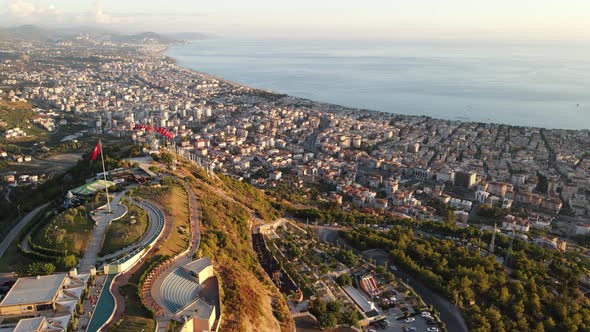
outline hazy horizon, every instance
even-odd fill
[[[4,26],[31,24],[53,28],[85,26],[129,33],[143,31],[167,33],[188,31],[215,35],[227,38],[328,38],[333,39],[362,38],[381,39],[385,38],[456,39],[478,39],[515,41],[519,40],[576,41],[590,40],[590,21],[586,19],[590,8],[590,2],[581,0],[568,0],[560,2],[545,0],[501,0],[485,3],[468,0],[416,0],[411,2],[376,0],[366,3],[350,0],[339,1],[327,0],[321,2],[308,0],[277,4],[267,0],[253,0],[246,3],[233,0],[223,0],[212,2],[138,0],[116,1],[112,0],[86,1],[64,0],[47,1],[39,0],[0,0],[0,20]]]

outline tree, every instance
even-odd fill
[[[456,217],[454,211],[452,209],[448,209],[446,213],[445,220],[448,223],[454,223],[456,221]]]
[[[69,269],[77,265],[77,257],[74,255],[66,255],[62,260],[62,262],[65,268],[68,269]]]
[[[358,326],[359,321],[363,318],[362,317],[359,312],[353,309],[346,309],[342,314],[342,322],[351,326]]]
[[[336,315],[331,312],[319,317],[318,318],[318,322],[321,329],[332,328],[336,327],[337,323],[338,323]]]
[[[351,251],[353,250],[341,250],[334,255],[335,258],[344,264],[348,266],[353,266],[357,264],[358,262],[358,257]]]
[[[537,172],[538,180],[535,190],[536,191],[540,193],[546,193],[548,189],[548,178],[539,172]]]
[[[27,275],[28,276],[47,275],[52,274],[55,270],[56,269],[55,265],[51,264],[52,263],[38,262],[33,262],[25,267],[21,274]]]
[[[326,309],[330,312],[335,313],[339,313],[342,309],[343,305],[341,301],[336,300],[334,301],[328,302],[326,305]]]
[[[169,165],[173,163],[175,159],[173,155],[170,153],[162,153],[160,156],[160,161]]]
[[[161,181],[161,184],[165,186],[169,186],[173,184],[174,182],[174,178],[170,176],[165,176],[167,177],[163,177]]]
[[[337,283],[341,286],[348,286],[352,285],[353,281],[352,277],[350,275],[346,274],[343,274],[336,278]]]
[[[501,304],[506,305],[508,302],[510,298],[510,294],[508,288],[507,289],[504,285],[500,290],[499,298],[498,298]]]

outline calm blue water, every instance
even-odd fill
[[[423,115],[452,120],[478,121],[553,128],[590,129],[590,43],[520,43],[446,42],[371,41],[353,42],[336,41],[234,40],[220,38],[171,47],[166,54],[177,59],[180,65],[246,85],[330,103],[402,114]]]

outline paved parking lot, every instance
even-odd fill
[[[406,323],[404,319],[398,320],[395,318],[400,316],[395,311],[389,310],[395,314],[388,314],[386,319],[390,323],[389,327],[384,329],[379,327],[375,324],[372,324],[368,329],[373,329],[377,331],[390,332],[403,332],[409,330],[404,330],[404,328],[415,328],[417,332],[426,332],[428,327],[436,326],[434,325],[428,325],[426,319],[421,317],[420,315],[412,317],[416,320],[410,323]]]

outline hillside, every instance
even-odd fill
[[[55,32],[51,31],[32,25],[24,25],[16,27],[4,28],[0,29],[0,40],[17,40],[40,41],[45,41],[50,40],[58,36]]]
[[[113,34],[111,37],[112,40],[116,42],[131,43],[153,43],[170,44],[178,41],[170,37],[166,36],[153,32],[144,32],[142,33],[125,35],[121,35]]]
[[[5,100],[0,99],[0,120],[5,121],[7,129],[15,127],[24,126],[30,120],[34,113],[30,104],[22,102],[12,102]],[[0,132],[2,129],[0,126]]]
[[[80,34],[86,34],[91,36],[109,39],[114,42],[131,43],[147,43],[170,44],[182,41],[200,40],[210,37],[202,33],[192,32],[185,32],[166,34],[162,34],[154,32],[121,33],[94,27],[74,27],[66,29],[48,29],[32,25],[23,25],[14,27],[0,28],[0,40],[20,40],[40,42],[50,42],[65,39],[69,39]]]
[[[250,186],[226,177],[212,179],[202,172],[194,170],[189,174],[186,169],[177,172],[185,175],[185,179],[193,189],[202,207],[203,214],[201,247],[195,256],[207,256],[213,258],[216,271],[220,277],[223,318],[221,331],[293,331],[294,325],[284,299],[260,265],[251,246],[250,223],[254,220],[269,220],[278,214],[260,192]]]
[[[175,40],[188,41],[192,41],[206,39],[214,37],[214,36],[206,34],[194,32],[181,32],[177,33],[173,33],[167,34],[165,36],[169,38],[171,38]]]

